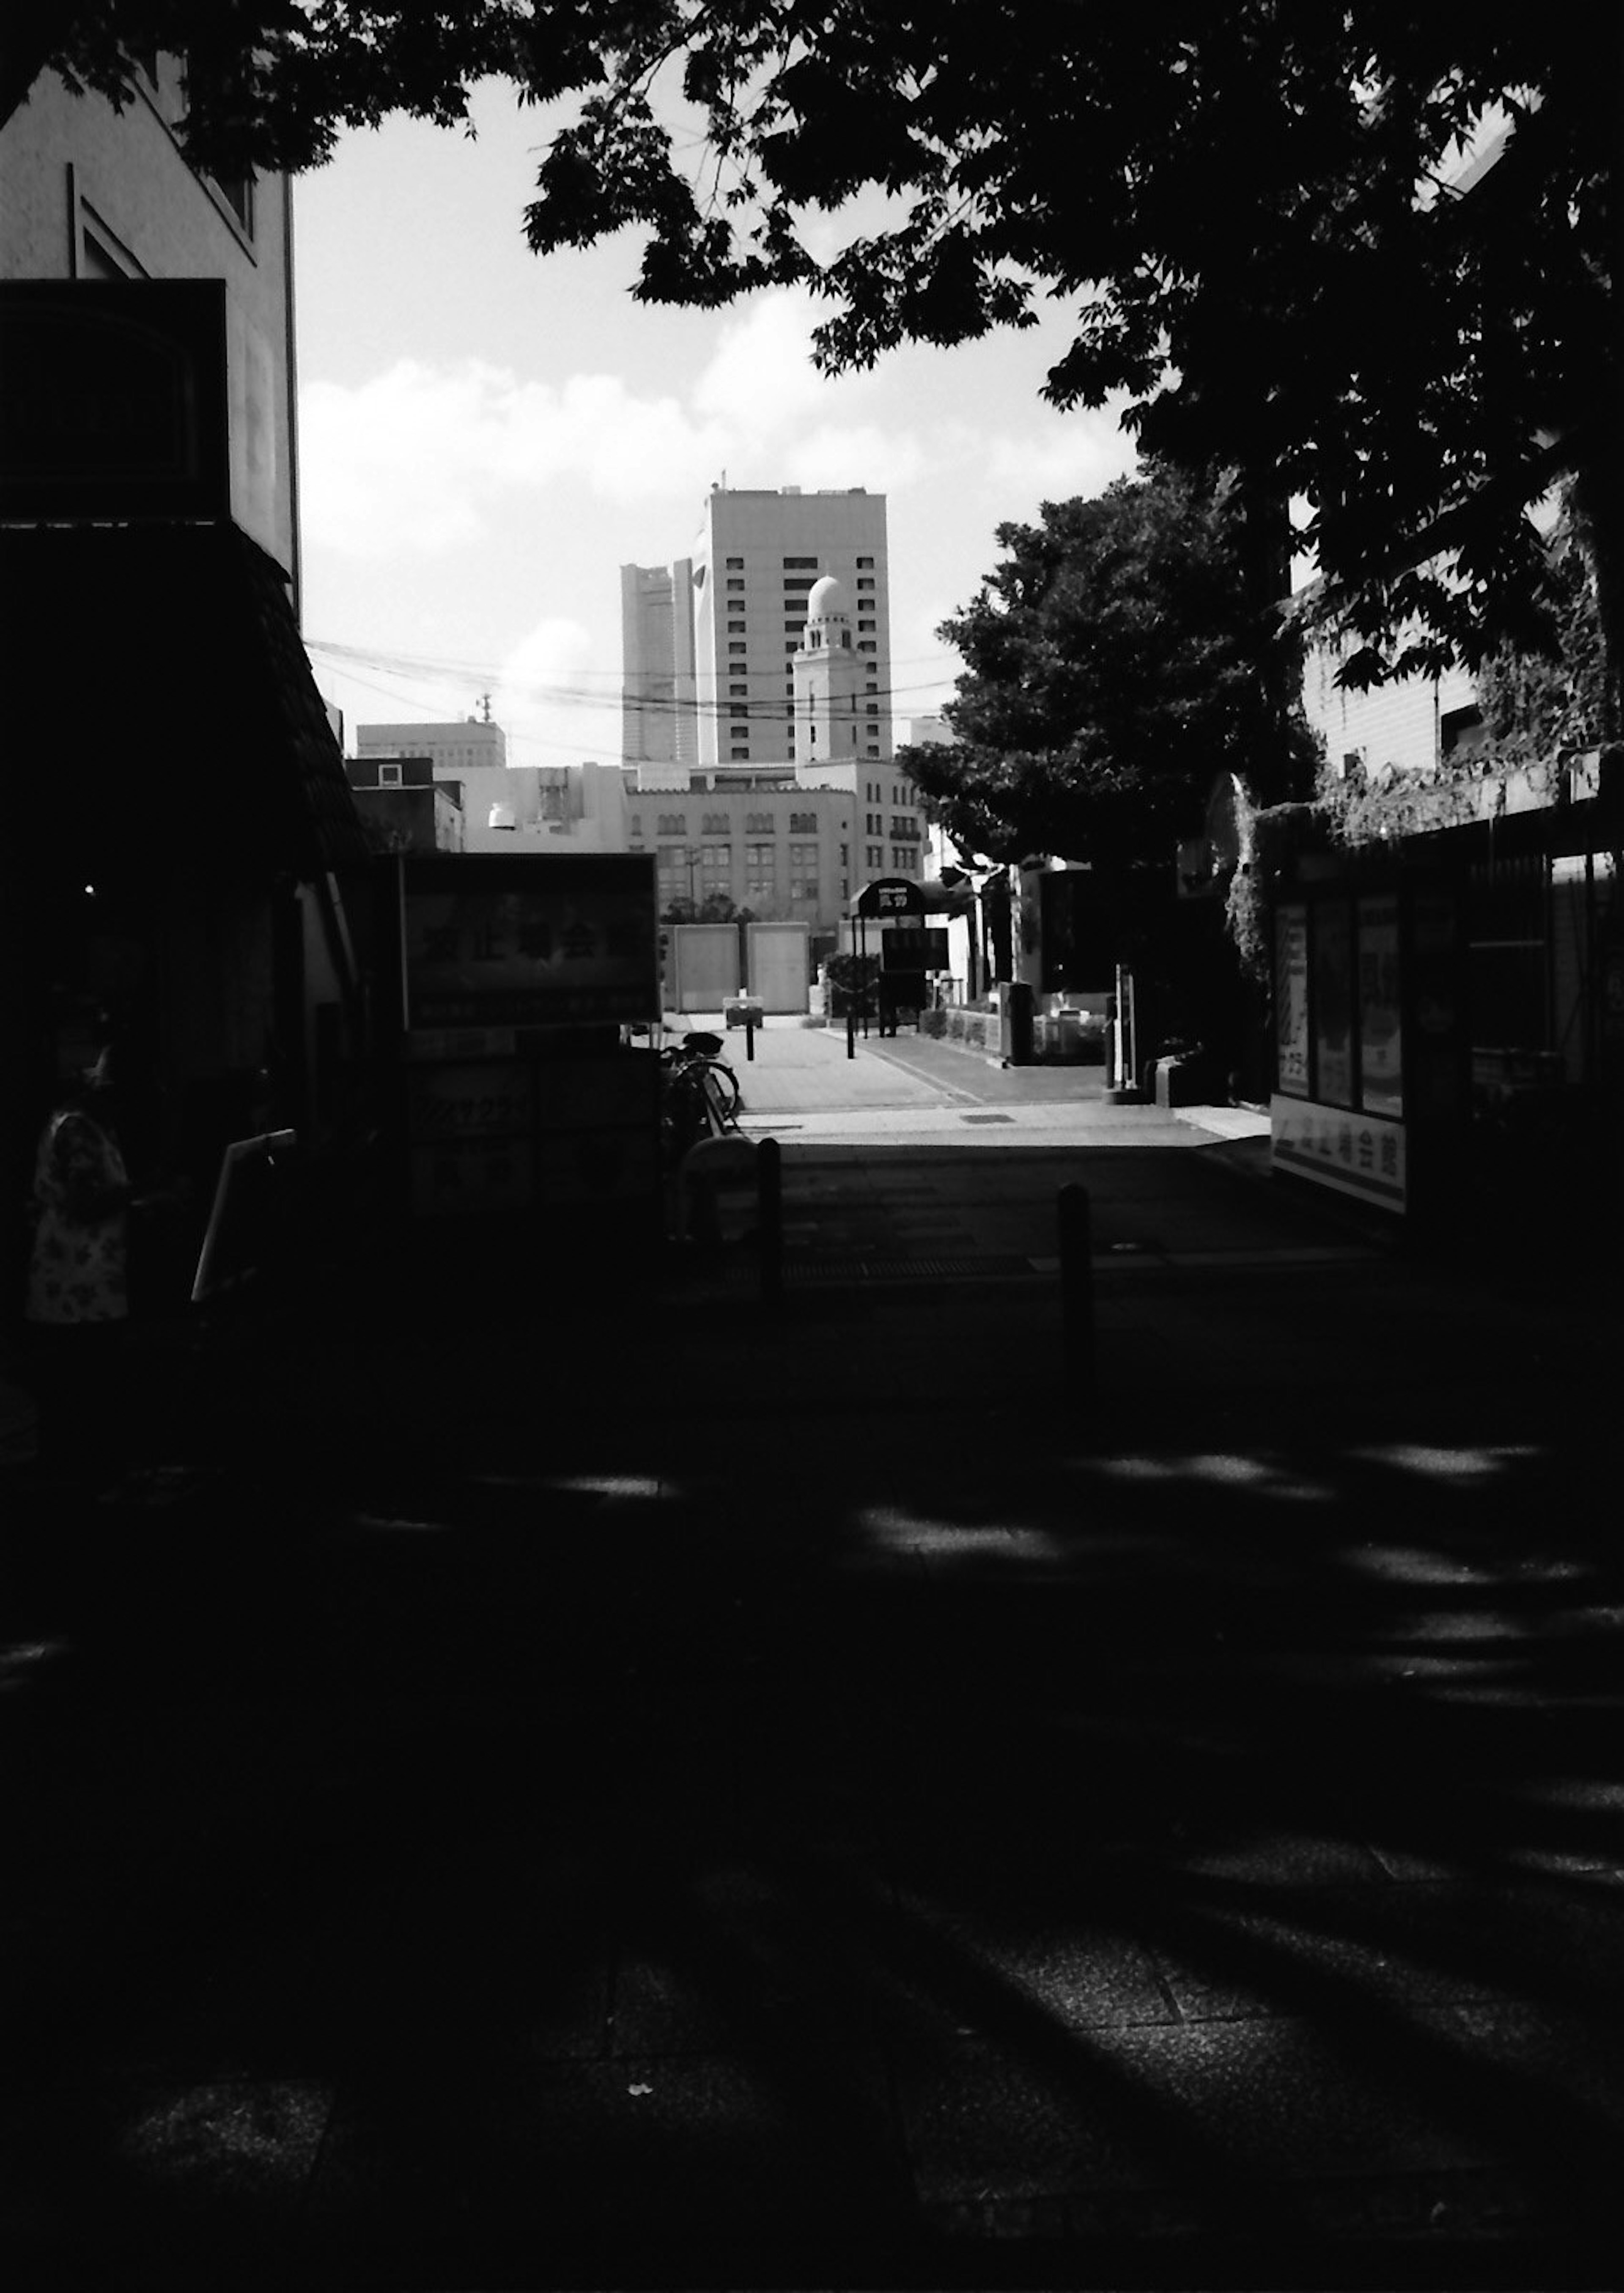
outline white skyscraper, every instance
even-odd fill
[[[809,596],[818,580],[832,576],[840,582],[850,622],[858,727],[857,761],[889,759],[890,673],[885,498],[859,488],[803,492],[798,488],[752,491],[718,486],[707,497],[702,526],[689,557],[666,569],[622,567],[623,683],[627,758],[727,766],[791,760],[805,766],[809,726],[798,723],[793,664],[806,635]]]

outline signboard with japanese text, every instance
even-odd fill
[[[1358,903],[1358,1020],[1361,1106],[1368,1112],[1395,1119],[1403,1112],[1399,920],[1396,898],[1362,898]]]
[[[450,1138],[431,1141],[413,1141],[410,1149],[411,1203],[417,1214],[437,1217],[524,1213],[536,1206],[536,1176],[532,1142],[519,1138]]]
[[[920,973],[949,968],[947,929],[938,928],[892,928],[881,936],[881,968],[888,972],[900,971]]]
[[[658,1062],[647,1052],[620,1049],[598,1057],[491,1060],[486,1063],[413,1063],[407,1069],[412,1201],[418,1212],[432,1216],[524,1212],[559,1205],[653,1195],[658,1186]]]
[[[1308,998],[1308,933],[1306,908],[1294,904],[1279,910],[1275,926],[1275,1011],[1278,1083],[1279,1090],[1305,1098],[1310,1089],[1310,1039]]]
[[[1383,1121],[1365,1113],[1276,1094],[1271,1104],[1271,1165],[1401,1213],[1405,1209],[1407,1190],[1406,1136],[1403,1124]]]
[[[402,925],[408,1027],[413,1030],[533,1025],[573,1025],[658,1019],[660,1009],[655,887],[653,858],[629,855],[501,856],[448,855],[407,861],[404,871]]]
[[[533,1125],[534,1106],[531,1066],[515,1059],[480,1065],[415,1065],[408,1070],[410,1122],[413,1139],[428,1141],[478,1137],[525,1137]]]
[[[854,903],[852,912],[857,916],[868,919],[901,915],[922,915],[924,909],[923,893],[920,885],[905,878],[876,879],[862,887]]]
[[[621,1040],[621,1025],[660,1017],[654,864],[642,855],[434,855],[401,862],[399,928],[406,1028],[402,1045],[410,1199],[420,1217],[543,1220],[557,1211],[597,1203],[609,1211],[654,1203],[660,1186],[657,1060]]]

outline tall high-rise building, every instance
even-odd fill
[[[798,488],[758,490],[713,487],[690,555],[669,569],[622,567],[623,683],[627,758],[713,766],[790,760],[803,764],[807,727],[797,724],[793,663],[806,634],[808,601],[816,583],[831,575],[840,582],[850,612],[856,686],[865,735],[859,751],[867,758],[890,756],[889,598],[885,497],[857,488],[803,492]]]
[[[688,763],[697,760],[694,668],[694,625],[690,604],[692,568],[682,559],[670,567],[621,566],[622,670],[622,758],[627,763]]]

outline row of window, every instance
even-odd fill
[[[729,620],[727,625],[727,634],[730,636],[744,636],[747,632],[747,623],[742,620]],[[803,621],[787,620],[784,624],[786,634],[796,634],[803,630],[805,626]],[[878,626],[873,620],[860,619],[857,625],[860,635],[865,632],[874,632]],[[800,649],[798,643],[786,644],[786,652],[792,653]],[[745,648],[729,644],[729,652],[741,652]],[[858,650],[873,651],[875,646],[860,644]]]
[[[819,575],[790,575],[784,579],[783,589],[785,596],[805,597],[816,585]],[[743,575],[726,576],[726,591],[731,596],[743,594],[747,587]],[[876,578],[871,574],[860,574],[856,577],[856,586],[859,593],[876,590]]]
[[[816,571],[820,562],[817,557],[786,556],[781,561],[784,571]],[[728,555],[725,562],[727,571],[743,571],[745,563],[743,555]],[[874,567],[873,556],[859,555],[854,561],[859,569]]]
[[[747,836],[774,836],[781,832],[781,824],[772,813],[755,812],[745,815],[744,832]],[[732,814],[710,812],[702,815],[701,836],[730,838],[734,831]],[[816,836],[819,823],[815,811],[791,812],[786,831],[792,836]],[[655,834],[660,838],[685,836],[688,833],[685,812],[658,814]],[[644,833],[641,815],[629,815],[628,826],[630,838],[640,840]]]
[[[920,854],[905,846],[892,847],[890,853],[890,872],[904,875],[920,872],[921,863]],[[883,845],[871,844],[865,847],[866,870],[872,874],[886,867],[886,851]]]
[[[685,847],[660,847],[657,857],[658,891],[662,905],[678,897],[702,898],[711,893],[733,893],[732,849],[728,843],[702,847],[692,854]],[[790,898],[816,900],[818,896],[819,848],[816,842],[792,842],[788,848],[787,889]],[[765,898],[777,896],[777,858],[775,847],[769,843],[747,843],[744,851],[745,896]],[[846,864],[848,847],[841,847],[841,862]]]
[[[742,657],[748,653],[748,644],[743,639],[733,638],[727,645],[730,670],[741,670],[746,666]],[[877,652],[877,638],[859,636],[857,646],[858,652],[872,654]],[[800,650],[799,641],[786,641],[784,647],[785,656],[792,656]]]

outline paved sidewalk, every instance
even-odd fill
[[[1086,1143],[784,1144],[785,1203],[803,1269],[775,1311],[756,1294],[746,1244],[637,1287],[497,1268],[480,1299],[425,1298],[409,1268],[230,1326],[172,1365],[169,1423],[188,1471],[101,1504],[19,1490],[8,1542],[0,1758],[12,1845],[0,2217],[6,2250],[105,2283],[944,2286],[1617,2283],[1616,2165],[1624,2132],[1624,1584],[1612,1522],[1612,1324],[1401,1258],[1316,1201],[1256,1180],[1256,1140],[1085,1101]],[[1097,1344],[1092,1380],[1067,1353],[1051,1240],[1056,1187],[1080,1174],[1094,1202]]]

